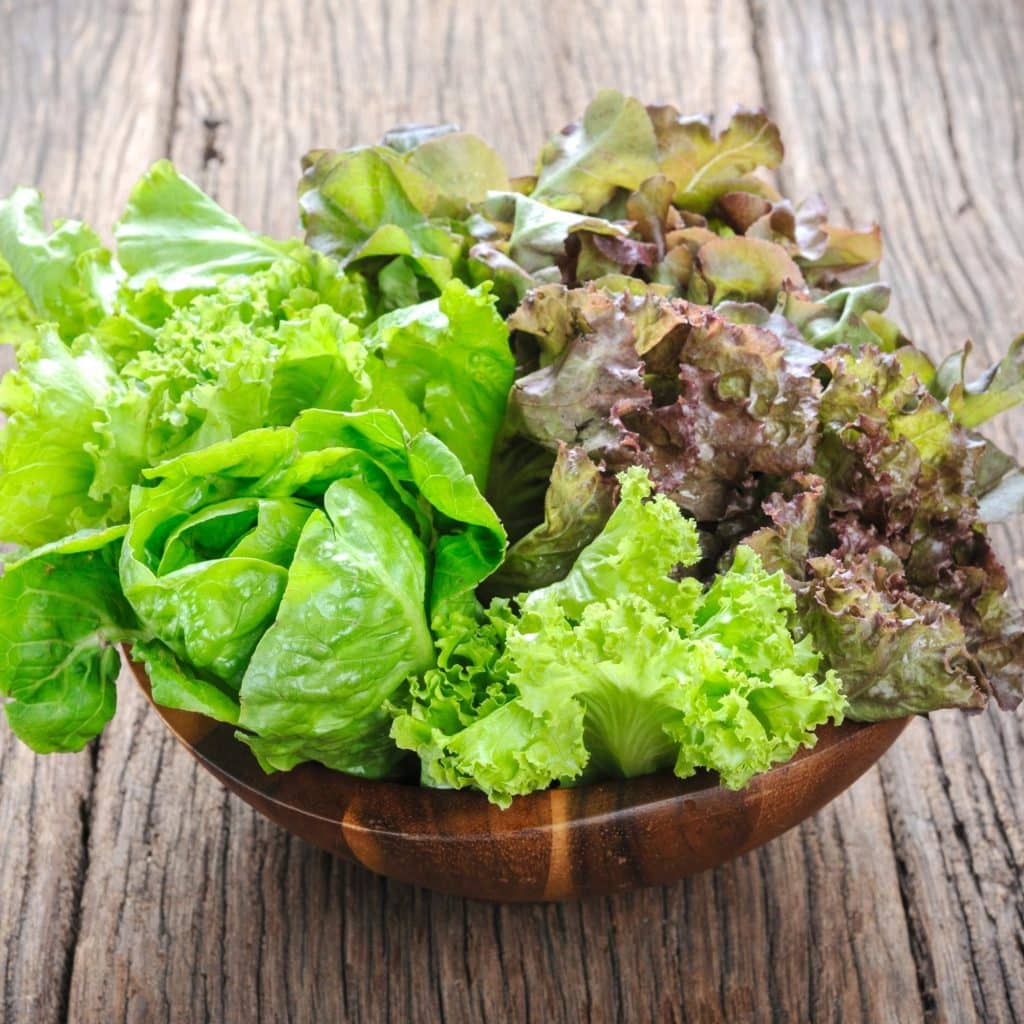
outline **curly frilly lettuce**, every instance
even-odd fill
[[[752,550],[740,547],[731,568],[706,589],[694,578],[674,578],[677,568],[695,563],[700,551],[694,524],[665,496],[652,497],[647,473],[634,468],[621,476],[621,500],[601,534],[582,553],[564,580],[520,597],[514,606],[499,599],[476,619],[463,614],[440,622],[437,666],[411,679],[404,700],[394,701],[392,735],[399,746],[419,754],[424,784],[446,787],[476,787],[504,807],[516,796],[559,783],[571,785],[595,778],[629,777],[668,769],[685,778],[699,769],[713,769],[732,788],[814,742],[814,728],[829,719],[841,722],[845,705],[835,673],[819,673],[819,658],[809,639],[797,642],[788,628],[795,601],[780,572],[769,576]]]
[[[657,487],[700,521],[724,518],[757,474],[783,477],[811,468],[817,438],[820,385],[801,346],[795,352],[769,331],[755,325],[733,323],[701,306],[651,295],[612,294],[594,287],[572,290],[553,285],[535,292],[511,321],[513,326],[535,340],[541,354],[557,353],[537,369],[517,379],[510,398],[506,436],[554,452],[561,445],[578,446],[612,471],[638,464],[647,468]]]

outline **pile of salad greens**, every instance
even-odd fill
[[[820,197],[794,205],[767,182],[784,155],[778,131],[762,111],[739,110],[717,134],[707,120],[602,91],[582,116],[542,146],[533,176],[514,178],[484,140],[446,125],[396,128],[378,146],[308,153],[298,191],[305,241],[257,236],[163,160],[141,178],[114,230],[115,250],[76,220],[45,226],[39,193],[21,188],[0,203],[0,340],[15,347],[18,365],[0,383],[0,539],[12,547],[0,583],[0,690],[10,728],[36,752],[81,750],[113,716],[121,644],[148,669],[155,702],[230,723],[267,772],[310,761],[366,777],[418,778],[430,787],[476,787],[499,805],[541,788],[670,770],[682,778],[707,769],[733,788],[812,743],[825,722],[872,721],[945,708],[1016,707],[1024,690],[1024,621],[988,539],[987,524],[1024,511],[1024,471],[976,428],[1024,399],[1024,335],[997,365],[972,377],[966,348],[936,365],[885,315],[890,289],[879,281],[880,231],[832,226]]]

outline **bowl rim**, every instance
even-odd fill
[[[509,808],[498,808],[480,790],[431,788],[407,781],[370,779],[332,769],[315,762],[305,762],[288,771],[265,773],[247,747],[234,737],[234,727],[195,712],[169,708],[155,703],[145,665],[132,657],[130,646],[123,645],[124,660],[147,700],[177,740],[213,775],[253,806],[267,806],[336,827],[346,807],[357,798],[364,811],[377,800],[406,807],[412,820],[452,814],[477,827],[458,832],[460,841],[497,831],[510,835],[524,830],[541,831],[562,827],[566,818],[549,815],[553,806],[584,802],[590,808],[586,820],[597,822],[610,815],[656,809],[659,804],[681,800],[712,815],[724,794],[742,794],[752,785],[785,780],[786,776],[804,770],[803,762],[852,743],[863,745],[873,735],[891,734],[883,750],[900,735],[912,716],[871,723],[845,721],[840,725],[826,724],[817,728],[815,746],[801,747],[789,761],[779,763],[754,777],[744,790],[728,790],[712,772],[700,771],[686,780],[667,773],[587,783],[577,787],[554,787],[513,798]],[[372,812],[362,822],[346,822],[344,827],[380,837],[399,834],[383,820],[374,824]],[[434,844],[444,837],[434,832],[428,839]],[[408,831],[400,830],[404,839],[413,838]]]

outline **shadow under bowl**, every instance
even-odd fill
[[[908,724],[907,718],[866,725],[854,723],[819,728],[817,746],[754,778],[741,792],[725,789],[707,772],[687,780],[661,775],[544,791],[516,798],[507,810],[496,808],[479,792],[430,789],[413,784],[367,780],[308,763],[287,772],[265,774],[246,746],[233,737],[234,728],[197,714],[152,705],[180,742],[226,787],[276,824],[330,853],[397,880],[469,898],[507,902],[576,899],[666,883],[707,870],[767,842],[806,819],[847,788],[880,758]],[[144,666],[128,659],[132,672],[151,701],[150,686]]]

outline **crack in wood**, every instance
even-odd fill
[[[909,942],[913,955],[917,988],[926,1021],[932,1021],[936,1016],[935,979],[935,970],[926,936],[920,925],[913,899],[913,889],[909,864],[896,835],[894,824],[894,810],[890,805],[883,776],[882,787],[890,842],[894,857],[899,887],[899,893]]]
[[[91,852],[92,813],[98,775],[99,756],[103,740],[101,735],[88,746],[89,770],[88,787],[78,807],[81,851],[81,859],[78,873],[72,881],[71,900],[72,905],[68,936],[68,943],[60,972],[60,997],[58,1005],[59,1020],[67,1020],[70,1008],[75,958],[82,924],[84,887],[89,871]]]
[[[224,154],[218,144],[218,134],[221,127],[226,123],[223,119],[207,116],[202,119],[203,129],[203,141],[201,159],[203,171],[207,171],[211,163],[224,163]]]
[[[164,139],[164,156],[169,158],[172,154],[177,125],[177,119],[181,101],[181,84],[184,65],[190,7],[192,0],[179,0],[176,18],[177,23],[176,28],[175,45],[171,79],[170,96]]]

